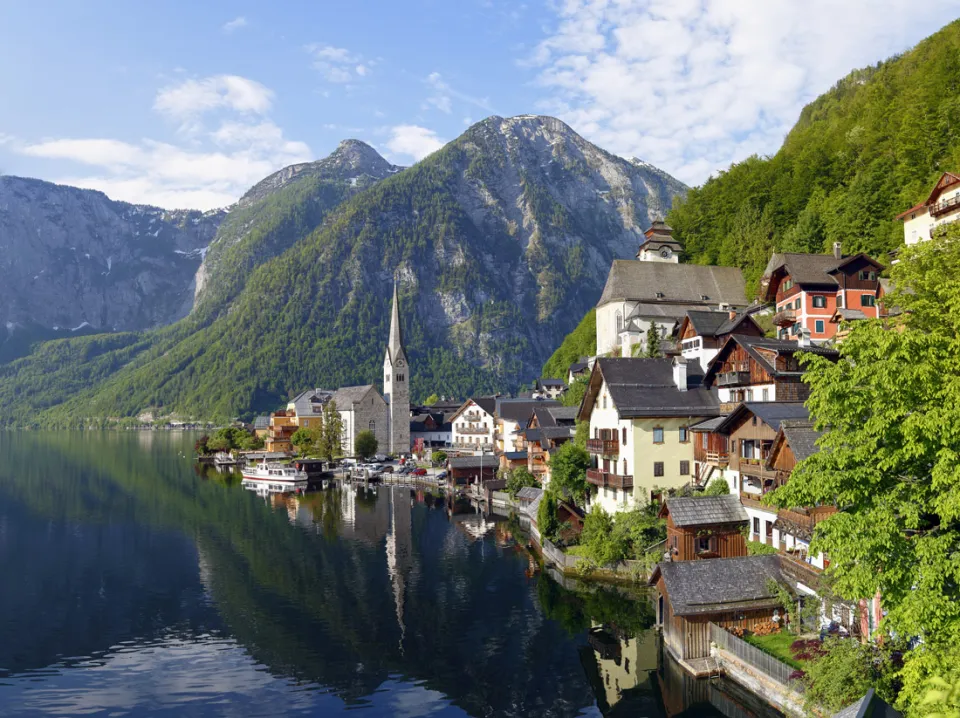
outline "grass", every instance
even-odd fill
[[[586,547],[579,545],[575,545],[571,546],[567,546],[565,549],[565,553],[570,556],[579,557],[586,557],[587,555]]]
[[[780,633],[761,636],[750,634],[745,635],[743,640],[796,669],[803,669],[805,662],[795,658],[790,649],[791,645],[798,637],[791,633],[782,630]]]

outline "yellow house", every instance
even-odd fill
[[[921,203],[907,210],[895,218],[904,222],[904,238],[906,246],[931,239],[934,232],[939,226],[957,221],[960,217],[960,175],[950,172],[944,172],[936,183],[929,196]]]
[[[296,414],[291,411],[279,411],[270,414],[270,425],[265,438],[265,450],[269,452],[287,452],[292,450],[291,437],[299,427]]]
[[[628,510],[647,503],[662,490],[676,489],[693,481],[693,445],[689,427],[703,420],[720,415],[717,392],[702,387],[703,372],[698,363],[676,358],[598,358],[591,373],[587,391],[581,404],[578,418],[590,425],[587,449],[592,457],[592,466],[587,473],[587,481],[598,488],[590,506],[601,506],[609,513]]]

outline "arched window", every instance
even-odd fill
[[[368,427],[371,432],[375,432],[375,421],[371,420],[369,423]]]
[[[627,431],[626,427],[622,427],[622,445],[625,446],[627,445]]]
[[[621,311],[617,309],[616,316],[616,330],[618,334],[623,330],[623,315]]]
[[[627,475],[627,459],[625,458],[624,457],[623,462],[622,475]]]

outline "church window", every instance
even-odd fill
[[[616,313],[616,330],[618,334],[623,330],[623,316],[619,309]]]
[[[369,423],[368,427],[371,432],[375,432],[375,421],[371,420]]]

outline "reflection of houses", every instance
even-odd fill
[[[657,589],[657,618],[662,630],[664,644],[674,658],[691,666],[698,672],[696,660],[710,656],[710,622],[725,628],[738,627],[752,631],[758,624],[782,616],[783,609],[773,583],[788,585],[793,584],[781,569],[782,556],[764,555],[699,561],[662,562],[654,570],[649,582]]]
[[[665,518],[667,527],[667,547],[672,561],[737,557],[746,555],[746,545],[741,530],[747,526],[748,517],[736,495],[678,497],[666,499],[659,512],[660,518]]]
[[[592,686],[600,710],[605,714],[629,697],[629,692],[639,689],[653,701],[651,677],[657,668],[659,653],[657,637],[655,631],[646,631],[635,637],[624,637],[600,624],[594,624],[587,636],[588,646],[581,650],[581,661]]]

